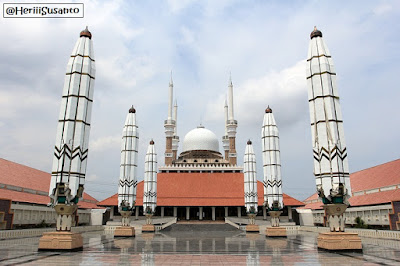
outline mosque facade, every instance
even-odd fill
[[[178,106],[173,101],[173,83],[172,78],[169,84],[169,100],[167,118],[164,122],[165,138],[164,164],[158,167],[157,182],[157,207],[154,216],[165,217],[175,217],[179,220],[221,220],[225,217],[246,217],[243,167],[237,164],[236,137],[238,122],[234,117],[233,94],[233,84],[230,78],[228,85],[228,101],[225,101],[224,109],[225,131],[224,136],[220,139],[210,130],[201,125],[189,131],[181,141],[177,131],[178,123],[177,118]],[[296,220],[295,208],[305,204],[283,193],[283,214],[281,218],[283,222]],[[264,182],[257,181],[257,193],[258,205],[257,214],[265,219],[270,219],[265,206],[264,193]],[[99,202],[99,206],[110,207],[110,219],[118,220],[117,199],[117,194]],[[143,215],[143,199],[144,181],[137,184],[137,194],[134,215],[137,219]],[[220,142],[224,151],[220,152]],[[178,151],[180,144],[182,148],[180,154]]]

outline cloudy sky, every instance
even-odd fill
[[[140,133],[139,181],[143,179],[143,166],[146,149],[151,137],[156,141],[159,165],[164,163],[163,155],[165,144],[163,122],[167,117],[168,85],[172,69],[175,94],[178,104],[178,132],[182,140],[187,132],[201,123],[221,137],[224,131],[223,108],[230,71],[234,85],[235,116],[238,121],[237,145],[239,164],[243,164],[243,153],[247,139],[252,139],[258,160],[259,179],[262,179],[261,144],[260,136],[264,111],[268,104],[272,107],[280,131],[283,183],[284,192],[301,200],[315,192],[305,66],[310,33],[315,25],[321,30],[335,62],[351,173],[400,158],[400,91],[399,84],[400,64],[400,1],[214,1],[173,0],[169,1],[80,1],[85,3],[85,17],[81,19],[0,19],[0,157],[45,171],[50,172],[66,64],[81,30],[87,25],[92,33],[97,68],[88,165],[85,191],[101,200],[117,192],[121,131],[130,105],[135,105]]]

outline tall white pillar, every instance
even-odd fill
[[[225,217],[228,217],[228,207],[224,207],[225,211]]]

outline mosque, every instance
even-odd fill
[[[166,141],[163,166],[158,167],[157,182],[157,207],[155,215],[161,217],[175,217],[179,220],[221,220],[228,216],[241,217],[246,217],[244,197],[244,175],[242,166],[237,165],[236,138],[236,131],[238,124],[234,117],[233,98],[233,85],[230,78],[228,86],[228,102],[225,102],[224,111],[225,119],[225,134],[222,138],[223,153],[220,152],[220,142],[215,133],[201,125],[185,134],[182,145],[182,152],[178,154],[180,138],[177,134],[177,103],[173,104],[173,83],[172,78],[169,84],[169,95],[168,116],[164,123],[166,137]],[[296,221],[297,215],[295,208],[305,204],[285,194],[283,194],[284,206],[282,221]],[[118,193],[98,203],[101,207],[110,207],[110,219],[116,220],[120,219],[118,211]],[[258,215],[265,219],[269,219],[264,203],[264,184],[258,180],[257,184],[258,198]],[[144,182],[142,181],[137,184],[135,215],[137,220],[143,213],[143,194]]]

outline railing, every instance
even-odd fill
[[[346,227],[345,232],[356,233],[360,236],[363,237],[375,238],[384,239],[393,239],[400,240],[400,231],[379,230],[369,229],[351,228],[347,228]],[[327,227],[305,226],[300,226],[299,231],[315,232],[316,233],[328,232],[331,230]]]
[[[6,230],[1,230],[0,233],[0,239],[5,239],[24,238],[40,236],[45,232],[52,232],[57,230],[54,228],[35,228],[33,229],[28,229]],[[72,227],[70,231],[80,233],[82,232],[97,231],[101,231],[105,228],[101,225],[97,225],[99,226],[86,226]]]
[[[171,225],[176,223],[177,221],[177,217],[174,217],[174,219],[162,225],[161,224],[161,229],[157,230],[156,228],[156,232],[157,231],[161,230]]]
[[[238,229],[241,229],[239,225],[233,222],[227,218],[225,216],[225,223],[226,223],[233,226]]]

